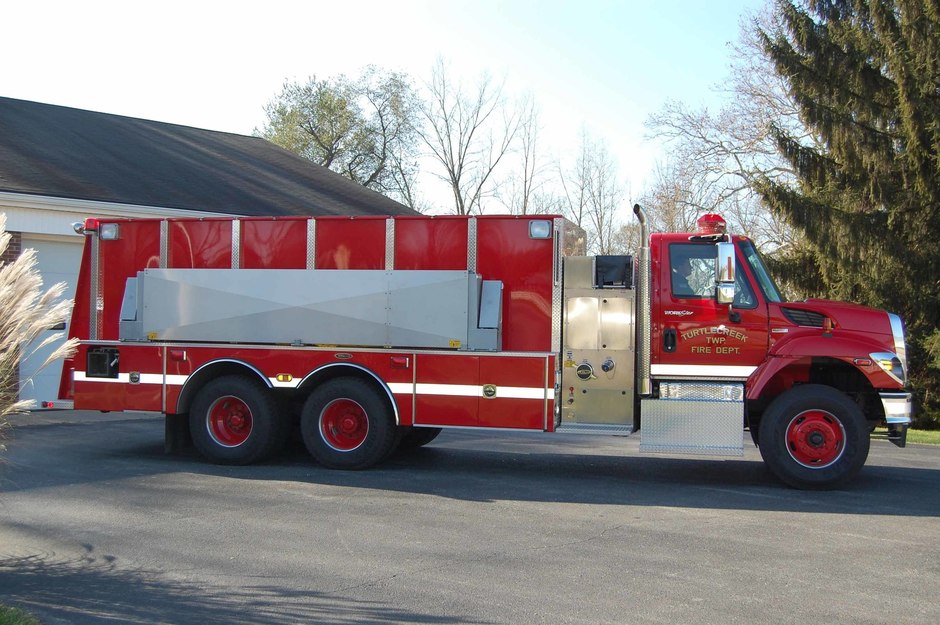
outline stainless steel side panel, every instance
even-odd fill
[[[594,289],[594,257],[567,257],[564,266],[564,312],[560,394],[561,418],[558,425],[560,431],[589,430],[630,432],[633,426],[635,353],[634,338],[634,291],[630,289]]]
[[[345,345],[475,349],[469,342],[470,329],[476,329],[478,310],[470,305],[479,299],[480,277],[463,271],[301,270],[149,269],[141,273],[143,288],[138,304],[143,338],[183,341]],[[136,337],[122,336],[125,341]],[[484,349],[498,348],[488,344]]]

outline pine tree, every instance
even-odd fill
[[[814,145],[777,130],[777,145],[796,170],[798,181],[790,185],[765,180],[760,190],[772,210],[805,235],[808,244],[785,254],[778,265],[786,277],[808,294],[850,300],[898,312],[906,322],[913,387],[921,403],[921,425],[940,425],[940,382],[929,372],[926,342],[937,330],[940,313],[940,45],[940,0],[809,0],[799,3],[777,0],[786,27],[779,32],[761,32],[765,52],[788,84],[804,123],[815,135]]]

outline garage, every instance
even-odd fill
[[[77,236],[72,238],[47,236],[32,236],[24,235],[22,241],[22,249],[36,249],[38,266],[45,289],[59,282],[65,282],[68,286],[64,297],[73,298],[77,274],[81,259],[83,239]],[[36,406],[41,406],[42,402],[57,399],[62,362],[56,362],[41,371],[37,371],[48,356],[61,342],[61,340],[38,351],[22,361],[20,367],[20,380],[25,381],[19,398],[35,400]],[[37,340],[37,345],[57,331],[67,335],[67,328],[44,332]]]

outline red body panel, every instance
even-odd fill
[[[528,234],[529,219],[510,216],[496,216],[478,220],[477,268],[485,279],[498,279],[504,282],[503,317],[503,350],[508,351],[551,351],[552,323],[553,248],[550,240],[529,239]]]
[[[316,269],[383,269],[387,266],[385,260],[386,234],[386,219],[382,217],[366,217],[346,218],[331,217],[317,219],[316,242]]]
[[[395,269],[410,270],[462,270],[467,268],[468,255],[467,251],[468,229],[468,220],[458,217],[436,217],[432,218],[414,217],[396,218],[395,229],[396,245],[394,259]]]
[[[304,269],[307,265],[307,219],[245,219],[241,221],[240,255],[241,259],[241,267],[249,269]]]
[[[211,219],[209,220],[171,220],[169,226],[169,268],[232,268],[232,220]]]

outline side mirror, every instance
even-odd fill
[[[717,302],[724,305],[729,305],[733,303],[735,295],[735,277],[736,273],[735,258],[735,247],[733,243],[729,242],[720,242],[716,244],[717,253],[716,274],[716,282],[717,288],[716,292]]]

